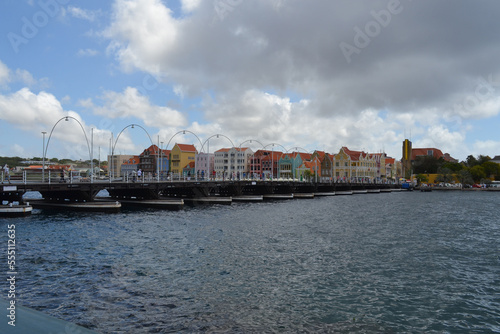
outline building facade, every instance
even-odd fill
[[[214,153],[214,169],[216,172],[216,176],[224,178],[231,179],[247,177],[250,173],[253,151],[249,148],[243,148],[233,147],[231,148],[222,148]]]
[[[186,144],[180,144],[176,143],[172,149],[170,153],[170,172],[177,176],[182,175],[184,167],[185,167],[191,162],[195,162],[196,160],[197,151],[194,145]]]
[[[137,172],[139,164],[140,158],[139,156],[134,156],[125,162],[121,165],[120,175],[123,176],[133,176]]]
[[[157,145],[152,145],[144,150],[139,156],[139,161],[138,168],[144,173],[148,173],[155,174],[158,170],[161,174],[165,174],[169,169],[169,151],[165,150],[160,150]]]
[[[132,155],[108,155],[108,173],[114,177],[116,177],[120,176],[121,168],[122,164],[127,162],[127,161],[135,156]]]
[[[215,157],[214,153],[199,153],[196,157],[196,173],[198,178],[205,179],[210,178],[213,176],[214,166],[214,161]]]

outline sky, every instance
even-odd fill
[[[261,149],[338,152],[342,146],[373,153],[384,152],[400,160],[403,139],[410,138],[414,147],[436,147],[462,161],[469,155],[500,155],[500,22],[497,17],[499,1],[361,0],[355,1],[309,0],[116,0],[112,1],[82,0],[7,0],[0,3],[0,156],[42,157],[45,143],[47,157],[67,158],[87,160],[91,156],[102,159],[112,150],[117,154],[138,154],[152,143],[171,149],[175,143],[193,144],[206,152],[233,145]]]

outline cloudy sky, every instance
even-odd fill
[[[112,142],[117,153],[130,154],[138,153],[151,143],[191,143],[197,145],[216,134],[224,134],[210,139],[210,150],[230,144],[229,140],[256,149],[276,143],[275,148],[338,151],[341,146],[372,152],[385,152],[400,159],[402,140],[411,138],[414,147],[437,147],[461,160],[470,154],[500,155],[500,26],[498,1],[363,0],[355,1],[309,0],[127,0],[103,1],[40,0],[20,1],[9,0],[0,2],[0,156],[42,157],[43,132],[52,133],[47,153],[48,157],[88,159],[89,154],[83,129],[89,140],[93,139],[95,156],[108,154]],[[57,123],[63,116],[71,116],[70,121]]]

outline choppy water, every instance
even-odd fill
[[[227,332],[232,333],[297,332],[312,333],[500,333],[500,194],[480,192],[426,193],[413,192],[370,195],[341,196],[302,200],[188,208],[177,212],[148,210],[126,211],[116,214],[82,213],[61,213],[48,215],[38,210],[29,218],[4,220],[0,222],[2,246],[7,242],[7,224],[15,223],[18,246],[18,303],[105,333]],[[6,261],[1,262],[3,273]]]

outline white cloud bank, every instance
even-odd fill
[[[257,136],[272,141],[300,144],[307,138],[311,144],[324,145],[331,149],[346,145],[374,151],[391,148],[393,155],[400,156],[400,147],[405,130],[430,137],[421,142],[435,145],[453,154],[462,155],[467,128],[448,129],[450,118],[455,119],[454,126],[463,126],[462,120],[498,117],[500,108],[499,85],[492,83],[481,90],[478,83],[481,78],[500,77],[500,65],[495,56],[500,48],[497,42],[500,25],[491,13],[500,10],[499,2],[487,1],[479,5],[465,1],[454,2],[452,11],[449,2],[391,2],[393,7],[384,1],[360,1],[354,2],[320,1],[311,2],[274,0],[238,1],[182,1],[182,8],[189,16],[178,17],[160,0],[115,0],[110,26],[102,34],[109,40],[108,53],[115,56],[124,71],[141,70],[174,83],[179,97],[204,97],[205,119],[217,125],[225,132],[241,140]],[[341,47],[346,43],[359,47],[348,62]],[[394,9],[384,22],[380,16]],[[467,96],[474,96],[474,103],[468,103]]]

